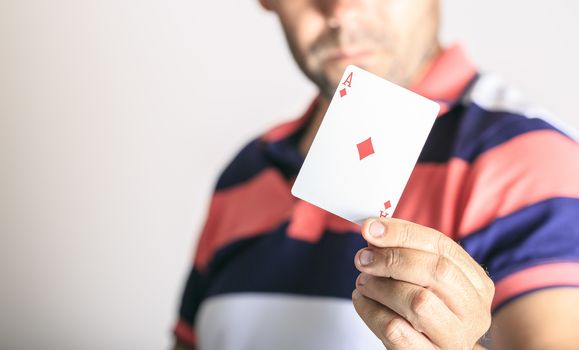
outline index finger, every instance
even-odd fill
[[[482,277],[487,277],[486,273],[478,263],[451,238],[434,229],[404,220],[392,218],[373,218],[365,221],[362,227],[362,234],[368,243],[378,248],[397,247],[414,249],[428,252],[440,255],[445,257],[458,266],[467,276],[477,289],[484,289],[486,284]]]

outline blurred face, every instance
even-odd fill
[[[401,85],[408,85],[420,72],[438,49],[438,41],[437,36],[439,15],[438,10],[439,0],[260,0],[265,7],[277,13],[285,33],[291,51],[296,61],[305,74],[317,85],[325,96],[331,97],[347,64],[354,64]]]

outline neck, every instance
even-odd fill
[[[313,113],[312,119],[300,141],[299,148],[301,155],[305,157],[309,150],[328,108],[331,100],[323,94],[320,94],[318,103]],[[410,86],[415,85],[418,81],[422,80],[433,62],[442,50],[439,44],[437,42],[432,49],[427,52],[418,65],[413,71],[414,73],[409,76],[408,83],[403,85]]]

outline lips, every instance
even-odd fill
[[[372,52],[373,51],[365,50],[366,51],[360,50],[362,51],[339,51],[328,55],[328,61],[350,60],[354,60],[362,58],[371,54]]]

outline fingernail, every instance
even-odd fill
[[[358,279],[358,283],[359,285],[363,285],[366,284],[369,278],[369,275],[365,274],[360,274],[359,278]]]
[[[374,261],[374,256],[372,252],[368,250],[363,250],[360,255],[360,261],[361,265],[366,266],[370,264]]]
[[[370,234],[375,237],[377,238],[383,236],[385,231],[385,228],[383,224],[379,221],[373,221],[370,225],[369,230]]]

